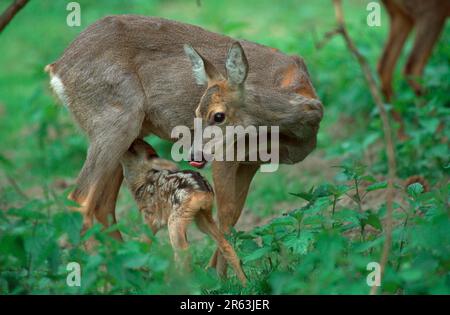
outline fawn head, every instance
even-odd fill
[[[186,44],[184,49],[191,62],[193,74],[197,84],[206,86],[206,88],[195,111],[195,116],[203,119],[207,126],[215,125],[224,130],[226,126],[241,126],[245,128],[251,126],[278,126],[280,137],[280,161],[286,163],[294,163],[304,158],[304,156],[287,156],[289,146],[301,146],[304,139],[315,139],[323,113],[322,103],[317,99],[309,79],[306,67],[300,58],[292,56],[292,63],[275,78],[273,88],[247,83],[248,74],[251,70],[244,50],[239,42],[234,42],[229,49],[225,61],[226,75],[220,73],[215,66],[192,47]]]
[[[126,153],[122,156],[121,162],[124,170],[124,176],[128,182],[133,182],[142,176],[146,176],[148,171],[159,171],[163,170],[174,171],[178,171],[177,164],[165,159],[159,158],[153,147],[148,143],[140,139],[136,139],[132,144]]]

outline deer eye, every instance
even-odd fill
[[[215,123],[222,123],[225,119],[225,113],[221,112],[217,112],[216,114],[215,112],[213,119]]]

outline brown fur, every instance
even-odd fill
[[[285,70],[282,74],[282,78],[280,83],[280,87],[289,89],[293,90],[297,94],[305,96],[309,98],[318,98],[314,90],[311,85],[304,81],[304,78],[298,76],[297,66],[292,65]]]

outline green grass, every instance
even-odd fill
[[[340,185],[350,196],[354,196],[353,182],[334,165],[352,165],[356,162],[367,164],[366,173],[382,181],[387,168],[380,123],[360,69],[340,38],[333,38],[319,51],[314,43],[333,27],[335,20],[331,1],[238,1],[203,0],[199,8],[194,0],[180,1],[81,1],[82,27],[66,26],[66,1],[30,1],[0,36],[0,224],[0,293],[330,293],[367,293],[369,288],[365,283],[367,262],[378,260],[384,231],[373,227],[374,222],[358,212],[356,203],[340,205],[333,215],[333,198],[349,199],[328,187]],[[304,163],[294,166],[284,166],[274,174],[258,173],[253,181],[243,215],[253,219],[244,221],[246,233],[237,231],[231,236],[251,280],[248,288],[242,290],[233,277],[227,281],[218,281],[213,271],[202,271],[214,249],[213,241],[198,236],[192,246],[194,265],[192,274],[178,274],[171,258],[172,253],[164,235],[159,236],[151,247],[136,241],[145,230],[129,193],[122,188],[119,198],[119,227],[128,241],[119,245],[96,229],[91,231],[101,244],[95,256],[83,251],[79,237],[80,217],[68,211],[66,198],[83,163],[87,147],[86,138],[74,124],[67,110],[56,102],[50,91],[43,67],[58,58],[69,43],[88,25],[105,15],[125,13],[160,16],[198,25],[213,31],[275,47],[289,54],[299,54],[305,59],[315,87],[325,107],[325,114],[318,137],[318,148]],[[393,81],[397,96],[393,105],[405,118],[410,139],[396,144],[399,181],[415,174],[424,175],[432,185],[432,192],[416,195],[398,190],[397,194],[402,201],[396,204],[396,219],[399,224],[394,231],[394,246],[382,291],[386,293],[446,293],[450,291],[448,232],[448,148],[449,86],[450,28],[447,24],[426,68],[424,82],[430,92],[420,99],[415,99],[398,70]],[[387,18],[383,10],[382,27],[367,27],[365,1],[345,1],[344,8],[349,30],[358,47],[374,69],[387,33]],[[82,289],[68,288],[65,283],[67,261],[80,261],[86,276]],[[372,210],[378,221],[384,219],[384,205],[374,207],[370,199],[385,200],[378,190],[368,194],[362,207]],[[314,185],[318,198],[308,202],[289,194],[309,191]],[[151,136],[151,141],[164,156],[169,157],[169,144]],[[258,228],[258,221],[271,216],[277,219]],[[403,51],[398,68],[404,64],[407,53]],[[1,1],[0,11],[4,10],[9,1]],[[365,226],[372,226],[372,231],[365,236]],[[369,185],[374,179],[363,178],[362,182]],[[295,209],[294,213],[285,217],[281,214]],[[61,239],[66,239],[67,246],[60,246]],[[203,172],[210,179],[210,169]],[[411,49],[411,38],[405,49]]]

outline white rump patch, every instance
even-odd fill
[[[57,95],[64,105],[67,105],[67,100],[68,102],[67,95],[66,97],[64,86],[61,80],[57,75],[53,75],[51,78],[50,84]]]

